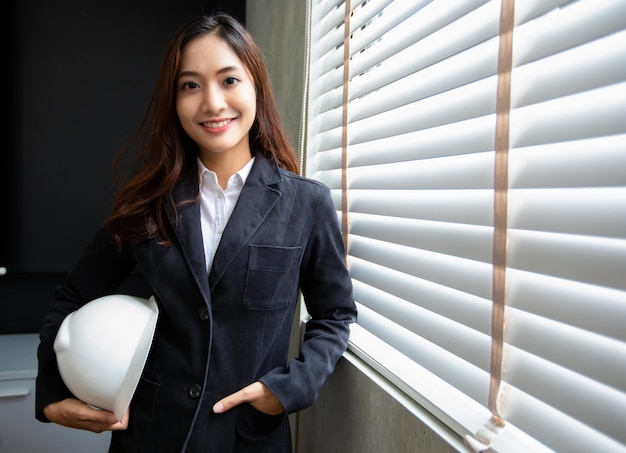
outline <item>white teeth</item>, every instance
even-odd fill
[[[230,120],[222,120],[224,121],[214,122],[208,122],[204,125],[210,128],[217,128],[222,127],[229,123]]]

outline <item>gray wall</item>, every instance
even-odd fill
[[[246,25],[263,51],[270,74],[274,90],[288,134],[296,150],[300,139],[300,120],[302,111],[303,99],[304,49],[306,4],[305,0],[248,0],[246,6]]]
[[[422,410],[412,402],[407,400],[372,370],[355,365],[354,361],[342,358],[334,372],[324,385],[317,401],[312,407],[298,414],[296,435],[297,453],[394,453],[427,452],[446,453],[464,450],[458,438],[439,423],[436,432],[420,420],[416,411]]]
[[[443,453],[464,450],[459,438],[438,423],[426,425],[422,420],[430,417],[420,415],[421,409],[405,398],[373,371],[355,361],[342,358],[333,374],[323,387],[316,403],[310,408],[291,417],[296,453],[385,453],[432,452]],[[304,47],[306,0],[248,0],[246,6],[246,24],[265,54],[274,89],[288,132],[296,148],[300,139],[300,120],[303,101]]]

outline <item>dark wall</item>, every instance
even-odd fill
[[[153,0],[110,1],[68,0],[57,2],[38,0],[12,2],[11,27],[4,27],[10,47],[9,96],[9,121],[3,126],[5,139],[0,164],[0,208],[1,212],[0,259],[0,283],[0,333],[38,332],[55,285],[70,268],[86,243],[108,214],[112,200],[111,164],[115,155],[132,134],[145,113],[156,78],[164,46],[174,31],[193,16],[216,9],[225,10],[245,21],[245,1]]]

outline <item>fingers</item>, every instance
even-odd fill
[[[44,409],[45,416],[52,422],[65,426],[73,428],[86,430],[97,433],[109,430],[124,430],[128,427],[129,411],[118,421],[113,413],[108,411],[95,409],[81,401],[73,398],[68,399],[51,404]]]
[[[217,402],[213,407],[213,411],[219,414],[231,409],[236,406],[243,403],[249,403],[258,410],[269,415],[277,415],[284,412],[284,408],[280,402],[272,392],[263,384],[257,381],[230,395]]]
[[[259,386],[261,386],[260,382],[256,382],[224,398],[216,403],[213,407],[213,411],[216,413],[222,413],[229,410],[234,407],[243,403],[251,401],[258,397],[262,390]]]
[[[129,420],[130,413],[130,409],[129,407],[126,411],[125,415],[121,418],[121,420],[115,422],[111,428],[111,430],[123,430],[127,429]]]

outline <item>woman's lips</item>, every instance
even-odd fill
[[[229,119],[213,121],[208,121],[202,124],[205,128],[213,132],[219,132],[227,128],[233,120],[234,119],[230,118]]]

